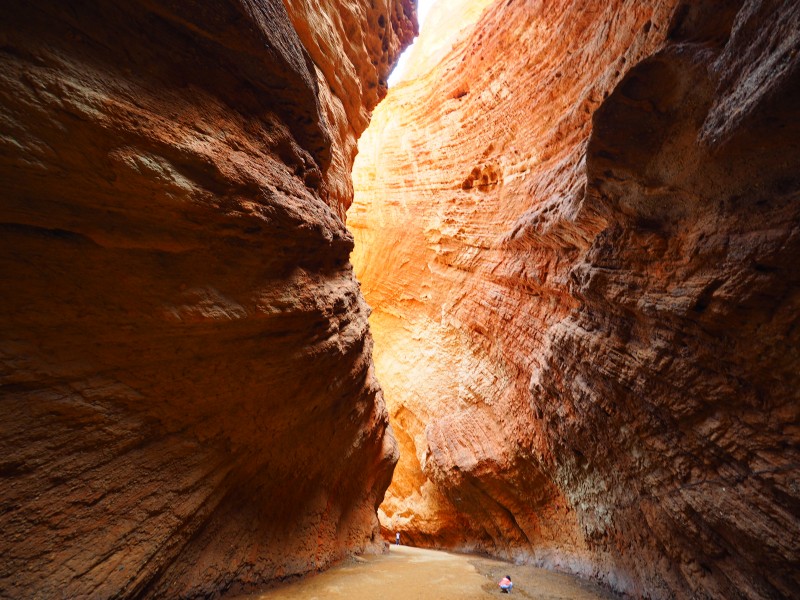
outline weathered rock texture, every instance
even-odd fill
[[[341,219],[351,199],[350,171],[357,138],[385,90],[385,76],[416,28],[413,5],[408,1],[292,2],[289,10],[278,0],[167,3],[141,0],[130,2],[6,2],[0,12],[1,178],[0,259],[3,287],[0,309],[0,531],[0,598],[209,597],[318,568],[377,541],[376,508],[391,477],[397,451],[371,361],[366,308],[348,261],[353,242]]]
[[[796,597],[800,584],[799,452],[800,316],[800,4],[776,1],[505,1],[493,3],[436,65],[421,58],[406,82],[390,92],[363,138],[354,173],[356,199],[347,219],[358,242],[354,262],[372,313],[376,368],[403,452],[381,516],[384,526],[419,544],[481,550],[592,575],[631,595],[656,598]]]

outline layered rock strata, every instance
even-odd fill
[[[350,174],[356,140],[386,88],[385,76],[416,28],[413,4],[399,0],[347,3],[264,0],[166,3],[141,0],[123,3],[38,1],[6,4],[0,10],[0,91],[2,95],[0,261],[4,284],[0,306],[0,530],[0,598],[210,598],[323,567],[338,557],[376,545],[376,508],[391,477],[397,451],[371,361],[367,311],[348,260],[353,242],[342,221],[352,193]]]
[[[798,459],[800,364],[800,178],[800,4],[776,1],[674,2],[669,0],[593,2],[496,1],[442,53],[440,40],[419,55],[406,82],[393,89],[375,113],[355,165],[356,200],[347,218],[357,240],[354,263],[372,313],[376,366],[402,452],[381,516],[384,527],[417,544],[479,550],[595,576],[631,596],[654,598],[792,598],[800,588]]]

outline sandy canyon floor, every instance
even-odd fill
[[[278,600],[286,598],[302,598],[306,600],[341,598],[356,600],[374,599],[389,600],[409,600],[435,598],[439,600],[465,600],[495,596],[503,597],[496,583],[507,573],[515,583],[512,596],[542,600],[578,600],[615,599],[614,595],[591,583],[569,575],[555,573],[529,566],[517,565],[481,557],[393,545],[388,554],[367,556],[349,560],[323,573],[305,578],[297,582],[254,595],[242,596],[236,600]]]

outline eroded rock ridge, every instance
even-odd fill
[[[800,4],[780,1],[510,1],[492,3],[473,26],[464,28],[446,51],[419,52],[412,74],[379,105],[355,166],[356,199],[347,219],[357,241],[354,263],[372,313],[376,368],[403,452],[380,516],[385,527],[418,544],[485,551],[595,576],[636,598],[794,598],[800,588],[798,459],[800,258]]]
[[[353,194],[350,173],[357,139],[385,90],[387,73],[416,28],[413,4],[400,0],[349,3],[264,0],[137,2],[6,2],[0,12],[1,175],[0,255],[3,289],[0,307],[0,530],[0,598],[210,598],[323,567],[333,559],[378,543],[376,511],[398,455],[373,371],[365,305],[348,261],[353,242],[342,221]]]

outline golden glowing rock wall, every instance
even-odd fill
[[[357,241],[353,264],[373,313],[370,320],[376,342],[375,363],[402,453],[381,514],[383,526],[414,543],[491,552],[594,576],[631,595],[659,598],[791,597],[800,587],[798,576],[798,444],[800,199],[798,5],[792,2],[532,1],[494,2],[473,26],[462,30],[441,62],[419,59],[406,81],[390,91],[362,140],[353,175],[357,193],[347,219]]]

